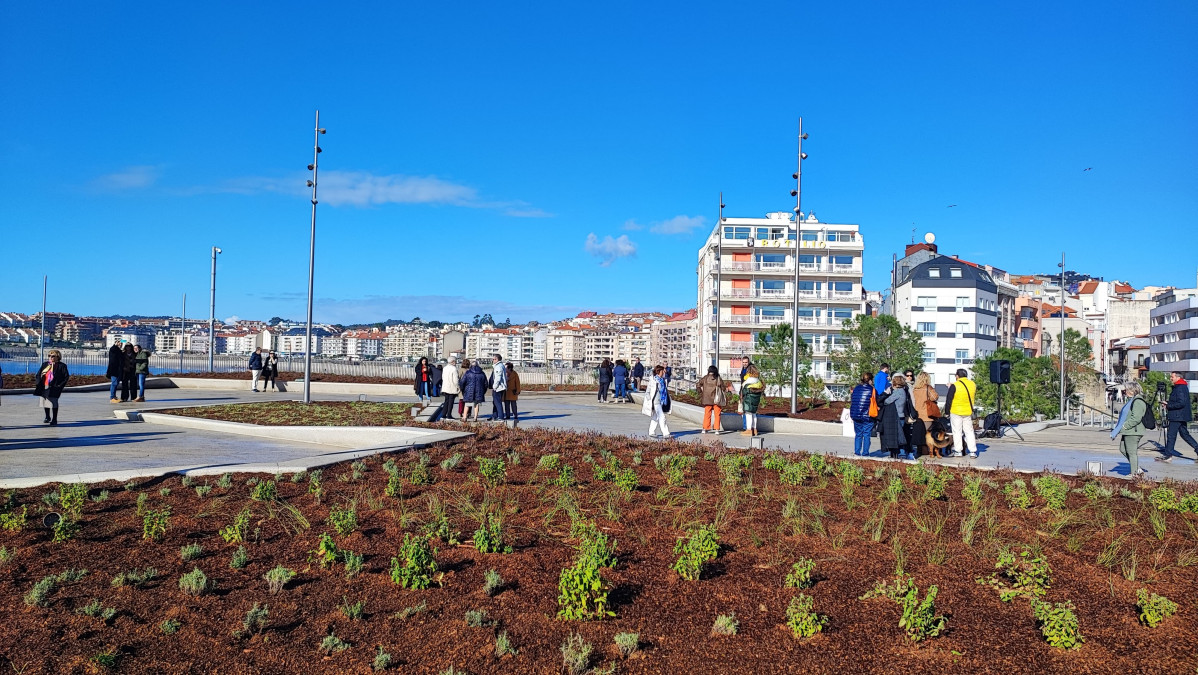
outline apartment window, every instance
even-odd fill
[[[941,271],[939,267],[934,267],[928,269],[929,278],[941,278]]]
[[[964,349],[955,350],[955,364],[963,364],[968,358],[968,350]]]
[[[855,240],[855,233],[848,231],[830,231],[828,234],[828,241],[851,242]]]
[[[924,349],[923,352],[923,363],[933,363],[936,358],[935,354],[935,350]]]
[[[853,289],[853,285],[852,282],[832,282],[831,285],[832,289],[838,293],[851,293]]]
[[[1021,330],[1020,337],[1025,340],[1029,340],[1033,338],[1033,333],[1032,329],[1025,328]]]
[[[822,261],[822,256],[810,255],[799,255],[799,263],[804,266],[818,266]]]
[[[956,307],[960,308],[969,307],[969,297],[959,296],[956,299]]]
[[[787,228],[772,228],[770,232],[770,240],[777,240],[784,239],[786,235]]]
[[[766,240],[770,238],[770,229],[765,227],[757,227],[755,235],[757,239],[762,240]]]
[[[969,332],[969,323],[956,323],[956,333],[958,337],[967,332]]]
[[[818,241],[818,232],[801,232],[801,241]]]
[[[750,234],[751,228],[747,227],[740,227],[724,226],[724,238],[729,239],[735,239],[746,240],[750,238]]]
[[[769,294],[781,294],[785,289],[785,282],[778,280],[761,280],[763,281],[756,281],[758,289]]]
[[[761,307],[759,310],[759,315],[763,318],[768,318],[781,320],[785,315],[785,308],[773,306],[774,307]]]
[[[817,292],[822,290],[823,282],[801,281],[800,279],[799,286],[800,291],[809,292]]]
[[[962,269],[960,268],[954,267],[950,269],[950,278],[962,278]]]
[[[759,254],[756,256],[756,260],[762,268],[774,267],[783,267],[786,262],[786,256],[783,254]]]
[[[841,334],[835,333],[831,333],[826,336],[826,344],[830,347],[836,347],[847,346],[848,342]]]
[[[935,307],[936,305],[935,298],[931,296],[918,296],[917,299],[916,305],[922,307]]]
[[[817,344],[818,337],[816,334],[808,333],[800,333],[800,339],[808,345],[813,347]]]
[[[841,266],[853,266],[853,256],[847,256],[837,255],[835,256],[831,256],[831,261],[834,265]]]
[[[935,337],[936,329],[936,322],[918,322],[916,329],[923,337]]]
[[[798,312],[799,319],[810,319],[818,317],[821,311],[817,308],[803,307],[800,306]]]
[[[842,320],[846,320],[852,318],[852,309],[848,308],[835,308],[830,310],[830,315],[834,318]]]

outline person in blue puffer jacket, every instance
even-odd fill
[[[868,456],[870,449],[871,437],[875,421],[870,415],[871,401],[875,391],[872,385],[873,377],[872,373],[866,372],[861,375],[859,384],[852,390],[850,408],[850,416],[854,425],[854,454],[860,456]]]
[[[462,398],[465,404],[465,411],[462,417],[463,421],[470,418],[477,422],[479,410],[486,399],[486,393],[489,387],[488,378],[476,361],[462,377],[460,383]]]

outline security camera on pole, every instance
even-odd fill
[[[313,314],[314,264],[316,224],[318,158],[322,150],[319,144],[319,136],[325,134],[326,130],[319,125],[319,110],[317,110],[314,137],[314,161],[306,167],[312,172],[312,178],[307,181],[307,186],[312,189],[311,202],[311,218],[309,274],[306,327],[303,403],[307,404],[311,402],[311,374]]]

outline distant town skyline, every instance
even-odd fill
[[[184,6],[12,6],[0,31],[0,84],[10,105],[0,107],[0,198],[6,255],[0,306],[28,312],[40,309],[42,274],[50,275],[50,306],[88,314],[175,313],[185,292],[196,316],[208,313],[210,247],[218,245],[217,316],[300,316],[306,304],[309,202],[304,186],[316,108],[323,126],[316,259],[316,320],[341,323],[414,314],[468,317],[486,310],[519,321],[586,310],[674,310],[694,306],[696,251],[715,226],[721,192],[727,216],[752,217],[793,209],[796,119],[804,117],[803,208],[827,223],[858,224],[866,240],[863,284],[870,291],[888,286],[891,259],[912,239],[934,231],[943,252],[1021,273],[1052,271],[1065,250],[1068,267],[1141,286],[1194,284],[1198,202],[1192,166],[1198,135],[1190,120],[1198,99],[1189,74],[1198,69],[1198,5],[1179,3],[1135,8],[1106,1],[1017,7],[945,3],[916,9],[879,1],[846,7],[767,2],[746,7],[717,5],[498,6],[482,3],[374,7],[229,5],[222,11]]]

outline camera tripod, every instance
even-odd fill
[[[997,406],[996,413],[998,416],[998,426],[995,434],[995,438],[1002,438],[1008,431],[1016,435],[1020,441],[1025,440],[1015,427],[1006,421],[1002,411],[1002,384],[997,384]]]

